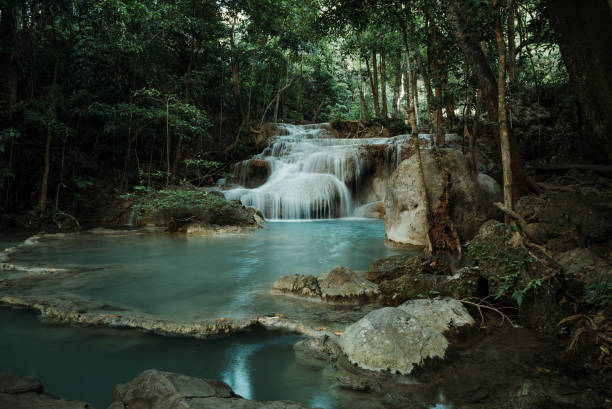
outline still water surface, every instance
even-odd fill
[[[282,275],[293,273],[319,274],[336,265],[345,265],[357,271],[364,271],[374,259],[391,255],[396,252],[384,246],[384,226],[380,220],[342,220],[267,223],[265,228],[250,235],[227,237],[193,237],[128,233],[121,235],[80,235],[75,238],[45,240],[16,254],[12,261],[58,267],[88,267],[101,269],[79,274],[67,282],[48,282],[36,291],[57,294],[75,294],[116,306],[148,313],[164,318],[187,319],[241,318],[275,312],[323,314],[326,306],[268,295],[271,283]],[[144,335],[134,331],[92,328],[78,328],[41,324],[32,313],[0,309],[0,370],[39,377],[49,392],[65,397],[87,401],[99,409],[109,405],[114,384],[128,381],[146,369],[153,368],[226,381],[238,394],[250,399],[267,400],[287,399],[300,401],[314,407],[335,408],[372,406],[364,398],[338,388],[332,370],[299,365],[294,358],[292,346],[300,336],[260,332],[213,340],[197,340]]]
[[[74,294],[124,308],[134,309],[164,318],[181,319],[247,318],[268,313],[283,312],[294,304],[281,297],[269,297],[269,290],[272,283],[282,275],[295,273],[320,274],[337,265],[345,265],[357,271],[365,271],[373,260],[396,253],[384,245],[384,224],[378,220],[362,220],[341,219],[328,221],[267,223],[265,227],[251,234],[226,237],[188,237],[184,236],[127,234],[123,236],[83,235],[61,240],[44,240],[40,246],[29,247],[16,255],[15,261],[59,267],[89,267],[102,269],[77,275],[69,281],[51,282],[45,287],[45,291]]]

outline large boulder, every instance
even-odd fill
[[[407,312],[414,317],[423,321],[440,332],[445,332],[452,328],[458,329],[467,326],[471,326],[476,323],[467,310],[460,301],[452,298],[438,298],[434,299],[420,299],[407,301],[398,307],[399,309]]]
[[[461,241],[470,240],[474,235],[479,225],[497,212],[492,204],[490,191],[482,187],[475,173],[470,169],[467,159],[458,151],[451,149],[438,149],[434,151],[424,150],[421,153],[426,188],[432,212],[440,206],[444,183],[440,170],[441,166],[449,171],[451,184],[450,192],[451,217]],[[425,212],[421,197],[421,186],[416,158],[413,154],[409,159],[403,161],[391,176],[385,202],[385,220],[387,241],[402,245],[425,246]]]
[[[379,290],[377,285],[358,275],[347,267],[342,266],[338,266],[318,277],[310,275],[294,274],[281,277],[272,285],[272,291],[278,293],[298,296],[301,297],[317,299],[332,303],[361,303],[376,299],[379,295]]]
[[[127,384],[116,385],[113,393],[114,401],[108,409],[221,409],[225,408],[258,409],[303,409],[308,408],[300,403],[288,401],[258,402],[246,400],[235,394],[227,384],[219,381],[195,378],[175,373],[152,370],[146,370]]]
[[[386,307],[371,312],[357,322],[348,327],[338,341],[341,348],[350,362],[368,370],[398,372],[402,374],[410,374],[415,367],[424,365],[427,359],[444,358],[448,345],[448,341],[440,332],[401,309]]]

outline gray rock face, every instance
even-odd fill
[[[318,277],[318,278],[310,275],[294,274],[281,277],[273,284],[272,290],[276,292],[308,298],[320,299],[327,302],[334,303],[354,303],[365,302],[377,298],[380,292],[377,285],[358,275],[347,267],[338,266],[327,272]]]
[[[470,170],[467,159],[458,151],[451,149],[438,149],[435,154],[430,151],[424,150],[421,154],[427,192],[432,211],[438,209],[443,189],[443,182],[437,162],[449,171],[451,178],[451,199],[452,207],[451,216],[461,241],[472,239],[479,225],[496,212],[491,203],[491,196],[488,190],[484,189],[478,181],[477,176]],[[385,202],[385,222],[387,239],[392,242],[403,245],[423,246],[425,242],[425,232],[424,228],[425,216],[424,206],[421,202],[421,189],[418,176],[418,168],[415,155],[401,163],[391,176]]]
[[[227,408],[256,409],[304,409],[308,407],[298,403],[287,401],[259,402],[246,400],[239,396],[234,394],[231,388],[226,384],[220,381],[200,379],[179,374],[154,370],[147,370],[127,384],[115,386],[114,395],[114,401],[108,409],[222,409]]]
[[[452,298],[437,298],[432,300],[428,299],[409,300],[402,304],[398,308],[423,321],[438,331],[443,332],[447,331],[451,328],[460,328],[466,326],[470,326],[475,324],[474,320],[461,302]]]
[[[15,409],[92,409],[94,407],[84,402],[67,400],[48,395],[43,393],[43,387],[39,380],[31,377],[24,377],[7,373],[0,372],[0,408]]]
[[[347,328],[339,340],[339,345],[350,361],[362,368],[376,371],[387,370],[404,374],[408,374],[417,366],[424,364],[425,360],[429,358],[444,358],[449,343],[442,334],[424,322],[397,308],[387,307],[373,311],[357,322]]]

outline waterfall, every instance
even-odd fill
[[[224,192],[228,199],[239,200],[245,205],[253,206],[261,211],[266,219],[320,219],[352,216],[355,205],[352,194],[360,187],[362,177],[376,165],[368,151],[368,146],[379,145],[386,145],[384,155],[380,159],[384,166],[398,166],[401,159],[401,146],[409,141],[409,135],[402,135],[391,138],[336,138],[327,124],[303,125],[278,124],[279,133],[262,153],[253,157],[252,161],[266,161],[269,165],[269,175],[263,184],[254,188],[247,188],[247,177],[245,170],[248,165],[248,160],[235,165],[235,179],[241,186]],[[396,149],[397,164],[389,163],[390,149]]]

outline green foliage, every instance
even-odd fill
[[[588,285],[586,290],[587,298],[587,303],[597,309],[608,308],[606,307],[612,306],[612,281],[606,278],[602,278],[598,280],[593,282]]]
[[[544,267],[535,261],[524,248],[509,245],[512,229],[501,224],[501,227],[496,227],[496,234],[491,234],[484,237],[477,237],[468,244],[468,254],[479,267],[482,274],[488,278],[490,289],[497,299],[507,297],[515,301],[518,306],[522,305],[531,290],[537,290],[542,284],[542,279],[533,278],[535,272],[541,275],[545,272]]]
[[[160,212],[167,221],[169,228],[174,231],[180,224],[193,220],[196,221],[206,219],[209,214],[227,211],[233,207],[234,203],[222,197],[191,188],[162,189],[158,190],[149,188],[142,186],[136,186],[133,193],[121,195],[121,198],[130,202],[131,208],[137,217],[150,216]]]

